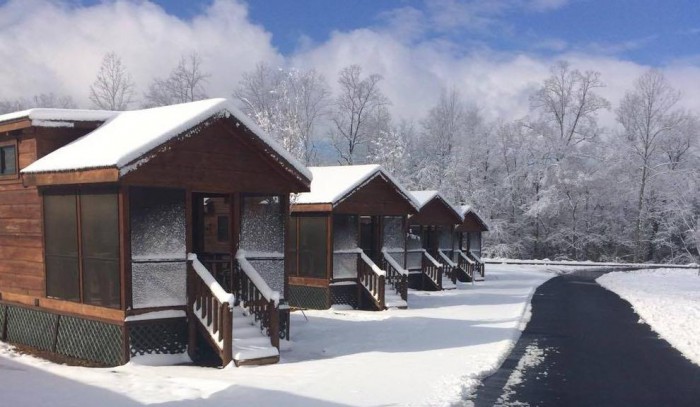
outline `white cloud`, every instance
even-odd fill
[[[140,90],[144,90],[155,75],[165,76],[176,64],[181,55],[196,50],[203,58],[204,69],[212,74],[207,85],[211,96],[229,96],[240,75],[262,60],[280,62],[281,57],[271,44],[271,35],[262,28],[249,22],[245,5],[235,1],[216,0],[200,15],[187,22],[170,15],[161,8],[149,2],[120,1],[108,2],[88,7],[72,6],[48,0],[12,0],[0,7],[0,59],[5,62],[0,65],[0,98],[11,98],[51,91],[72,94],[80,104],[87,105],[88,88],[95,76],[102,58],[106,52],[113,51],[120,55],[133,76]]]
[[[647,67],[612,55],[583,50],[576,52],[556,52],[547,56],[517,52],[496,52],[484,46],[466,49],[461,42],[432,35],[429,40],[416,34],[425,20],[413,10],[405,9],[400,13],[394,13],[392,22],[381,26],[334,33],[324,42],[302,41],[295,54],[284,57],[271,45],[271,35],[265,29],[250,22],[245,4],[232,0],[218,0],[193,19],[183,20],[168,14],[161,8],[145,1],[114,1],[87,7],[66,6],[51,0],[11,0],[0,8],[0,99],[31,95],[50,91],[72,94],[80,104],[87,106],[88,87],[94,78],[103,54],[112,50],[121,55],[142,92],[154,75],[167,75],[181,54],[196,50],[203,56],[206,70],[211,73],[208,89],[211,96],[229,96],[243,72],[250,70],[259,61],[316,69],[325,75],[329,83],[334,86],[339,70],[353,62],[362,65],[366,73],[379,73],[385,77],[381,87],[393,103],[392,111],[396,117],[418,120],[435,104],[443,88],[456,87],[468,101],[477,104],[489,118],[521,118],[528,112],[528,96],[549,73],[549,67],[558,59],[568,59],[576,69],[600,71],[608,86],[600,91],[615,106],[624,93]],[[673,61],[662,69],[673,85],[684,92],[683,105],[700,113],[700,64],[696,58]],[[604,124],[614,124],[614,114],[610,112],[602,115]]]

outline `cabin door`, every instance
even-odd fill
[[[233,234],[231,228],[231,216],[234,212],[231,207],[230,196],[221,194],[193,193],[192,200],[192,240],[193,250],[197,255],[199,260],[224,287],[230,287],[232,270],[231,264],[232,260],[232,242]]]
[[[380,249],[381,241],[380,236],[379,217],[373,216],[360,216],[360,247],[365,253],[369,257],[376,263],[379,264],[380,260]]]

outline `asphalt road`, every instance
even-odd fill
[[[476,407],[507,406],[638,406],[700,406],[700,367],[687,360],[664,340],[660,339],[647,324],[641,323],[628,302],[598,285],[594,280],[603,273],[587,271],[553,278],[538,288],[532,300],[532,317],[513,351],[496,373],[485,379],[471,400]]]

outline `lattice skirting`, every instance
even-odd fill
[[[185,318],[172,318],[168,319],[135,322],[128,324],[129,342],[131,356],[150,354],[179,354],[187,352],[187,322]]]
[[[5,328],[5,323],[6,319],[5,317],[6,311],[7,309],[5,305],[1,304],[0,305],[0,340],[5,340],[6,335]]]
[[[423,274],[421,273],[410,273],[408,276],[407,283],[409,288],[413,289],[422,290],[423,288]]]
[[[357,289],[357,285],[342,285],[338,286],[331,286],[331,304],[346,304],[350,305],[354,308],[358,307]]]
[[[289,285],[289,302],[290,306],[294,307],[310,309],[327,309],[330,307],[329,300],[329,289],[324,287],[315,287],[295,285]]]
[[[110,366],[115,366],[125,363],[123,352],[124,337],[122,328],[118,325],[80,318],[61,315],[34,309],[10,305],[3,305],[4,315],[6,325],[5,340],[9,342],[25,345],[41,350],[48,351],[80,359],[103,363]]]

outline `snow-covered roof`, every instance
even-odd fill
[[[479,214],[469,205],[462,205],[458,208],[464,220],[467,214],[471,213],[482,223],[486,230],[488,230],[489,229],[487,224]]]
[[[22,119],[26,119],[31,120],[33,126],[40,127],[67,127],[71,126],[73,122],[83,122],[106,121],[116,116],[120,112],[101,110],[61,109],[48,108],[36,108],[0,115],[0,123]]]
[[[421,208],[431,200],[438,195],[438,190],[422,190],[420,191],[409,191],[419,203]]]
[[[274,141],[251,120],[226,99],[210,99],[194,102],[147,109],[114,113],[112,118],[100,127],[88,134],[36,161],[24,169],[21,173],[37,173],[71,171],[102,168],[118,168],[122,175],[134,169],[140,164],[142,156],[168,141],[194,128],[209,119],[220,117],[233,117],[273,149],[275,153],[284,159],[297,171],[309,180],[312,176],[310,171],[288,152]]]
[[[367,165],[330,166],[322,167],[308,167],[313,175],[310,192],[296,194],[295,204],[328,204],[337,205],[353,191],[370,181],[377,176],[383,176],[395,185],[397,189],[417,211],[420,207],[419,202],[390,174],[379,165],[375,164]]]
[[[437,198],[444,202],[456,215],[462,219],[464,218],[464,214],[461,212],[461,208],[458,208],[448,202],[440,192],[436,190],[421,190],[417,191],[409,191],[419,203],[421,208],[435,198]]]

